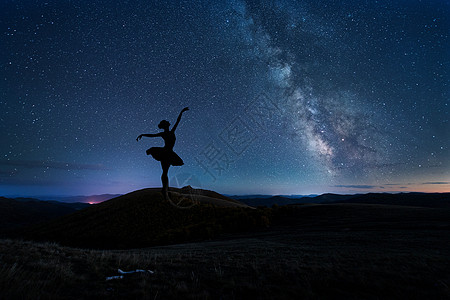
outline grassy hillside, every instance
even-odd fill
[[[171,194],[172,202],[163,200],[159,189],[143,189],[92,206],[77,212],[50,222],[29,228],[20,232],[19,236],[29,239],[44,241],[56,241],[64,245],[93,248],[132,248],[210,238],[222,233],[250,230],[265,227],[268,223],[268,210],[261,209],[257,210],[213,192],[202,190],[189,191],[181,189],[173,189]],[[177,203],[181,205],[193,206],[188,209],[177,207]]]
[[[399,226],[413,228],[417,226],[435,228],[450,228],[447,208],[438,209],[387,205],[346,203],[334,204],[287,206],[254,209],[237,201],[211,191],[194,189],[187,187],[182,189],[171,189],[171,201],[163,200],[159,189],[144,189],[121,196],[49,222],[28,228],[18,233],[19,237],[41,241],[55,241],[64,245],[91,248],[116,249],[134,248],[201,240],[213,238],[225,233],[233,233],[265,228],[269,225],[295,224],[308,230],[327,227],[348,229],[376,224],[377,230]],[[389,204],[400,202],[399,195],[369,194],[360,199]],[[414,194],[412,200],[404,199],[402,203],[418,203],[419,199],[413,198],[421,194]],[[440,205],[447,200],[435,202]],[[357,201],[359,196],[354,196]]]

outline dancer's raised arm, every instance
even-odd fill
[[[185,107],[180,113],[175,124],[174,125],[171,130],[173,132],[175,131],[181,119],[181,117],[183,113],[184,112],[190,109],[187,107]]]
[[[142,134],[138,136],[136,140],[138,141],[143,137],[157,137],[161,136],[161,133],[156,133],[158,134]]]

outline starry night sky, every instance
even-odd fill
[[[175,150],[185,162],[184,166],[171,168],[169,172],[170,185],[180,187],[188,184],[229,194],[319,194],[327,192],[348,193],[379,191],[450,191],[450,126],[449,121],[450,39],[450,1],[316,1],[123,1],[4,1],[0,5],[0,130],[0,195],[81,195],[129,192],[140,188],[160,186],[161,164],[145,154],[147,148],[164,145],[161,138],[144,138],[136,143],[139,133],[159,133],[158,123],[165,118],[173,124],[182,108],[189,105],[177,130]]]

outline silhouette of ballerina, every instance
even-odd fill
[[[165,130],[155,134],[142,134],[138,136],[136,140],[139,141],[143,137],[162,137],[165,143],[163,147],[153,147],[147,150],[146,151],[147,155],[151,155],[155,159],[161,162],[162,171],[161,181],[162,179],[162,192],[164,199],[168,200],[168,172],[170,165],[177,166],[182,166],[184,163],[182,159],[173,151],[173,149],[176,139],[175,135],[175,131],[181,119],[183,112],[184,112],[190,109],[186,106],[180,113],[174,126],[169,131],[170,124],[167,120],[163,120],[159,123],[158,128]]]

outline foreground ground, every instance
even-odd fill
[[[444,213],[435,211],[441,218],[439,222],[432,218],[434,211],[428,210],[422,220],[415,221],[422,211],[409,220],[410,211],[392,209],[386,210],[393,214],[388,218],[362,219],[359,206],[352,215],[353,208],[344,210],[340,208],[339,218],[324,215],[321,219],[304,217],[298,222],[279,222],[265,231],[225,236],[219,239],[204,242],[131,250],[91,250],[62,247],[56,244],[6,240],[0,240],[0,299],[21,298],[44,299],[117,298],[169,299],[182,298],[205,299],[281,299],[285,298],[306,299],[450,299],[450,236]],[[119,275],[117,269],[127,270],[142,269],[152,270],[155,274],[141,273],[126,275],[123,279],[105,280],[109,276]],[[300,214],[315,215],[303,209]],[[326,209],[329,215],[334,214],[332,209]]]

